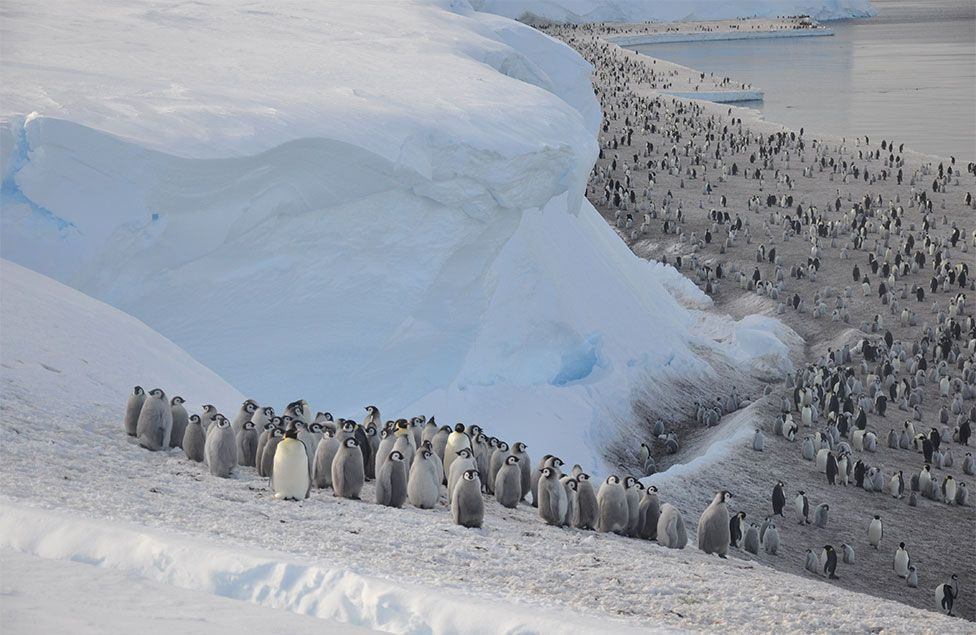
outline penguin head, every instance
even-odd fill
[[[255,412],[257,408],[257,404],[252,400],[246,400],[243,405],[243,409],[247,412],[251,414]]]
[[[899,548],[902,549],[906,548],[905,547],[905,543],[904,542],[900,542],[899,544]]]
[[[270,421],[264,425],[263,429],[270,432],[272,430],[276,428],[276,426],[274,422]]]
[[[729,492],[724,490],[719,493],[720,499],[721,502],[725,502],[729,499],[732,498],[732,494]]]
[[[279,428],[274,428],[274,429],[271,434],[273,438],[281,438],[285,435],[284,434],[283,430]]]
[[[746,512],[742,511],[739,511],[737,515],[740,519],[740,520],[744,520],[746,517]],[[656,491],[656,487],[652,486],[650,487],[648,491],[652,488]]]
[[[422,456],[425,460],[429,460],[432,456],[432,452],[428,449],[424,449],[421,453]]]
[[[274,416],[273,418],[272,416],[271,422],[274,427],[279,427],[281,426],[283,421],[282,417],[278,416]]]
[[[804,496],[805,494],[806,493],[802,490],[801,490],[799,491],[798,492],[798,496]]]
[[[832,552],[833,551],[833,547],[830,545],[825,545],[823,549],[828,553]]]
[[[309,428],[312,433],[317,434],[322,432],[323,430],[323,426],[319,423],[313,423]]]
[[[379,412],[377,407],[373,405],[370,405],[365,407],[366,412],[371,415],[378,415]]]
[[[409,422],[405,419],[398,419],[395,423],[395,429],[397,434],[401,435],[406,434],[409,430]]]
[[[133,395],[140,395],[144,394],[144,389],[140,386],[136,385],[133,389]]]
[[[453,429],[449,426],[446,425],[439,428],[439,432],[451,433]]]
[[[230,428],[230,422],[223,415],[219,415],[215,418],[216,424],[219,428]]]
[[[624,483],[625,489],[629,489],[634,486],[636,482],[637,482],[635,478],[631,476],[627,476],[626,478],[625,476]]]
[[[571,491],[577,491],[578,489],[578,481],[574,479],[570,479],[566,481],[567,488],[568,486]]]
[[[388,460],[397,461],[403,461],[404,457],[402,453],[398,451],[394,451],[389,454]]]
[[[457,456],[461,457],[462,458],[469,458],[473,455],[472,454],[471,450],[468,448],[462,448],[461,450],[456,452]]]
[[[346,432],[355,432],[357,425],[354,421],[347,420],[342,423],[342,430]]]
[[[326,412],[323,415],[323,419],[326,421],[334,421],[332,413]]]
[[[589,481],[591,477],[590,476],[590,475],[584,472],[579,472],[576,477],[577,480],[581,482],[584,481]]]
[[[390,431],[384,428],[384,429],[380,431],[380,438],[382,439],[386,439],[391,435]]]
[[[558,468],[564,465],[564,463],[560,458],[556,457],[550,457],[552,458],[552,462],[554,467]]]
[[[427,421],[427,423],[431,425],[436,427],[436,423],[434,415],[432,415]]]
[[[476,441],[481,444],[486,444],[487,442],[487,438],[485,434],[483,433],[479,433],[476,438]]]
[[[478,474],[476,470],[469,469],[464,472],[463,475],[464,480],[470,481],[474,481],[478,478]]]
[[[468,433],[470,437],[475,438],[479,436],[483,432],[479,425],[474,424],[468,427]]]
[[[542,471],[543,478],[548,479],[552,478],[556,473],[554,469],[550,467],[545,467]]]
[[[210,414],[215,414],[216,412],[216,407],[211,404],[207,404],[203,406],[203,408],[204,412],[209,415]]]
[[[304,408],[301,404],[297,404],[291,409],[295,416],[302,416],[304,412]]]
[[[464,433],[465,429],[464,424],[460,423],[457,423],[454,427],[454,432],[460,433]]]
[[[255,425],[253,421],[248,420],[244,422],[243,427],[243,428],[247,430],[251,430],[255,429]]]
[[[502,452],[508,452],[510,448],[508,444],[506,442],[502,441],[498,441],[497,444],[497,448]]]
[[[526,444],[522,442],[515,442],[517,443],[513,446],[513,450],[518,453],[524,453],[527,448]]]
[[[201,419],[199,415],[195,414],[194,414],[189,417],[189,421],[192,423],[196,424],[200,424],[201,423]]]
[[[424,440],[421,444],[421,448],[431,451],[433,450],[432,444],[431,440],[427,439],[429,440]]]
[[[511,455],[507,457],[506,457],[505,461],[506,465],[515,465],[519,462],[519,458],[517,456]]]
[[[299,426],[294,420],[289,422],[285,429],[284,434],[285,437],[291,439],[296,439],[298,435]]]
[[[155,388],[151,390],[149,394],[154,397],[158,399],[165,399],[165,395],[163,391],[159,388]]]
[[[880,520],[880,515],[874,515],[874,520]]]
[[[347,438],[344,442],[345,447],[351,448],[356,447],[358,447],[358,443],[356,439],[354,438]]]
[[[822,506],[825,511],[829,511],[829,505],[827,504],[823,504]]]
[[[620,480],[619,476],[615,475],[611,475],[606,478],[606,483],[611,484],[619,484]]]
[[[185,403],[185,400],[180,396],[176,396],[172,398],[171,403],[172,406],[179,405]]]

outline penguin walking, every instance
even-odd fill
[[[597,495],[598,512],[596,530],[603,533],[609,532],[622,533],[626,531],[629,520],[629,511],[624,488],[618,476],[610,475],[602,484]]]
[[[304,443],[299,437],[299,422],[291,420],[285,430],[284,436],[277,445],[274,456],[271,477],[271,484],[275,499],[298,501],[308,498],[311,485],[307,451]]]
[[[774,515],[785,516],[783,512],[786,502],[784,489],[785,485],[782,481],[778,481],[774,486],[772,494],[772,506]]]
[[[463,474],[453,491],[451,498],[451,513],[455,524],[470,528],[479,528],[483,525],[484,511],[484,503],[481,493],[481,483],[476,469],[468,469]]]
[[[254,422],[249,419],[243,423],[240,431],[236,437],[239,464],[243,466],[254,467],[255,465],[258,436]]]
[[[182,447],[187,458],[192,461],[201,463],[204,459],[205,435],[201,423],[200,415],[194,414],[189,417],[187,426],[184,432],[183,443]]]
[[[810,524],[809,514],[810,510],[809,503],[804,491],[800,490],[794,500],[794,504],[798,519],[799,519],[799,524]]]
[[[954,601],[958,596],[958,591],[957,587],[958,576],[954,573],[948,581],[937,586],[935,591],[936,601],[936,609],[950,616],[954,616],[952,612]]]
[[[233,470],[238,464],[238,460],[236,439],[229,421],[223,415],[218,415],[206,435],[205,448],[205,459],[211,474],[221,478],[229,478]]]
[[[341,444],[332,463],[332,479],[334,496],[352,499],[359,499],[361,491],[365,481],[365,475],[363,455],[359,448],[358,441],[353,437],[348,437]]]
[[[683,549],[687,544],[687,531],[680,510],[668,503],[661,505],[661,513],[659,517],[657,532],[657,539],[658,543],[665,547],[673,549]]]
[[[189,420],[188,414],[183,404],[186,401],[180,396],[174,396],[171,401],[172,431],[171,429],[169,448],[182,448],[183,439]]]
[[[837,560],[837,556],[836,552],[831,545],[825,545],[822,553],[823,569],[823,573],[830,579],[840,579],[836,576]]]
[[[698,527],[698,545],[700,550],[709,554],[715,553],[721,558],[726,558],[731,540],[730,535],[730,525],[729,514],[726,502],[732,495],[724,490],[717,493],[710,504],[701,515]]]
[[[128,436],[136,437],[137,431],[137,424],[140,413],[146,397],[143,387],[136,385],[127,400],[124,416],[124,430]]]
[[[433,509],[439,500],[441,480],[437,466],[434,461],[435,455],[426,444],[418,453],[413,462],[408,475],[407,490],[408,499],[413,506],[422,509]]]
[[[560,480],[559,472],[555,467],[543,467],[538,484],[538,508],[540,517],[549,525],[562,526],[565,520],[568,506],[568,501],[565,489]]]
[[[893,559],[893,568],[896,574],[897,575],[902,578],[907,578],[909,574],[910,558],[904,542],[900,542]]]
[[[868,540],[870,545],[877,549],[878,549],[883,536],[883,527],[881,519],[879,515],[875,515],[868,528]]]
[[[171,406],[162,389],[156,388],[149,392],[144,401],[137,420],[136,429],[136,435],[140,446],[151,451],[167,450],[170,446],[170,437],[172,429],[172,411]]]
[[[376,475],[375,498],[377,504],[397,508],[402,507],[407,497],[407,475],[404,455],[398,450],[393,450],[382,468]]]
[[[493,489],[496,500],[504,507],[512,509],[516,508],[522,497],[521,484],[521,473],[518,456],[513,455],[505,457],[503,465],[497,470]]]

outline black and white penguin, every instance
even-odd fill
[[[579,506],[579,522],[577,528],[591,530],[595,529],[599,511],[597,496],[592,484],[589,474],[582,472],[576,473],[577,487],[577,494]]]
[[[810,524],[809,514],[810,510],[809,502],[804,491],[800,490],[794,500],[794,505],[797,516],[801,525],[806,524]]]
[[[839,579],[836,575],[837,561],[837,556],[835,551],[831,545],[825,545],[822,555],[823,565],[823,573],[830,579]]]
[[[784,489],[785,485],[782,481],[778,481],[774,486],[772,494],[772,506],[774,515],[785,516],[783,512],[786,502]]]
[[[361,491],[365,481],[365,474],[363,456],[358,446],[358,442],[354,437],[349,437],[342,442],[332,464],[332,482],[335,496],[352,499],[359,499]]]
[[[868,530],[868,543],[876,549],[878,549],[883,536],[883,525],[879,515],[875,515],[870,524]]]
[[[304,442],[299,439],[299,425],[305,424],[291,420],[285,430],[284,436],[277,445],[274,456],[271,477],[271,484],[275,499],[284,500],[299,501],[308,498],[311,486],[311,482],[307,451]]]
[[[897,575],[902,578],[907,578],[909,574],[910,558],[904,542],[900,542],[893,559],[893,568],[896,574]]]
[[[458,525],[471,528],[478,528],[482,526],[484,517],[484,503],[481,493],[481,483],[476,469],[470,469],[465,471],[454,489],[451,498],[451,509],[453,520]]]
[[[687,531],[680,511],[675,507],[669,503],[664,503],[661,507],[661,511],[658,522],[657,533],[657,542],[664,547],[675,549],[683,549],[687,544]]]
[[[317,446],[313,461],[312,480],[313,484],[316,488],[323,489],[328,487],[332,487],[332,463],[339,449],[340,443],[335,434],[331,431],[326,431]]]
[[[774,523],[770,522],[766,528],[765,532],[761,532],[762,545],[765,552],[770,555],[777,555],[780,544],[780,537],[778,529]]]
[[[538,485],[538,508],[540,517],[549,525],[562,526],[565,522],[568,505],[567,495],[564,486],[560,481],[561,475],[557,468],[548,466],[542,469]]]
[[[660,514],[660,503],[658,495],[658,488],[652,485],[647,487],[640,501],[639,510],[639,519],[637,532],[637,536],[643,539],[652,540],[656,539],[657,531],[657,526]]]
[[[827,528],[828,519],[829,505],[825,503],[818,506],[815,512],[815,518],[814,523],[817,528]]]
[[[629,511],[626,498],[626,492],[618,476],[610,475],[602,484],[597,495],[598,512],[596,530],[600,532],[606,532],[625,533],[629,520]]]
[[[952,611],[954,602],[958,595],[958,576],[954,573],[948,581],[937,586],[935,590],[936,607],[938,611],[943,612],[950,616],[953,615]]]
[[[236,437],[239,464],[243,466],[254,467],[255,465],[258,435],[254,422],[250,419],[243,423],[240,431]]]
[[[380,505],[398,508],[402,507],[407,497],[407,471],[404,456],[399,450],[393,450],[382,468],[376,475],[375,497],[376,503]]]

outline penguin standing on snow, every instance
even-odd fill
[[[809,514],[810,510],[809,503],[804,491],[800,490],[794,500],[795,509],[799,520],[799,524],[810,524]]]
[[[760,543],[760,532],[759,528],[755,523],[751,523],[749,527],[746,530],[743,539],[743,548],[748,552],[754,554],[758,554]]]
[[[169,448],[172,425],[172,412],[171,407],[164,393],[161,389],[156,388],[150,391],[143,404],[137,420],[136,433],[140,446],[152,451],[159,451]]]
[[[217,415],[215,422],[207,432],[204,451],[206,462],[212,475],[222,478],[228,478],[238,463],[236,439],[229,421],[223,415]]]
[[[403,454],[398,450],[393,450],[382,468],[376,475],[375,502],[380,505],[398,508],[402,507],[407,497],[407,474]]]
[[[951,617],[954,601],[958,596],[957,582],[958,576],[954,573],[948,582],[938,585],[935,590],[937,611],[944,612]]]
[[[770,555],[777,555],[780,544],[780,538],[778,529],[774,523],[770,522],[765,531],[761,535],[763,550]]]
[[[522,501],[527,496],[530,490],[532,476],[531,457],[526,453],[527,448],[526,444],[521,442],[516,442],[512,447],[512,455],[518,457],[518,462],[521,478]]]
[[[901,542],[894,556],[893,563],[893,568],[896,574],[897,575],[902,578],[907,578],[909,573],[910,557],[904,542]]]
[[[543,468],[538,485],[538,503],[539,515],[547,524],[560,526],[564,524],[568,507],[568,500],[564,486],[560,481],[560,475],[558,469],[548,466]]]
[[[589,475],[585,473],[581,472],[576,475],[577,483],[577,491],[579,506],[579,523],[577,528],[591,530],[595,529],[599,510],[596,492],[595,492]]]
[[[365,474],[362,453],[359,448],[357,440],[353,437],[348,437],[342,443],[332,463],[332,477],[334,496],[358,500],[365,481]]]
[[[786,502],[784,489],[785,485],[782,481],[778,481],[773,489],[772,498],[773,513],[776,515],[784,516],[783,512]]]
[[[127,435],[132,436],[136,436],[137,432],[137,424],[140,413],[146,397],[143,387],[135,386],[132,391],[127,400],[124,417],[124,429]]]
[[[739,543],[742,538],[742,528],[743,522],[746,517],[746,513],[741,511],[731,517],[730,522],[730,545],[737,548],[739,547]]]
[[[598,512],[596,530],[603,533],[610,532],[621,533],[625,532],[629,521],[629,511],[626,498],[626,493],[617,475],[610,475],[602,484],[597,495]]]
[[[187,426],[184,432],[183,444],[182,447],[188,459],[195,462],[202,462],[204,459],[205,435],[201,423],[200,415],[194,414],[189,417]]]
[[[238,459],[241,466],[255,467],[256,454],[258,435],[253,421],[249,420],[243,423],[240,431],[237,435],[236,441],[238,453]]]
[[[308,464],[308,457],[304,442],[299,439],[299,423],[293,420],[288,425],[284,433],[284,437],[278,444],[275,451],[271,479],[271,485],[276,499],[297,501],[308,498],[311,486],[311,482]]]
[[[189,420],[188,413],[182,404],[186,401],[180,396],[174,396],[171,401],[172,428],[170,436],[170,448],[182,447],[183,438]]]
[[[730,543],[730,523],[728,510],[726,502],[732,495],[728,492],[723,490],[716,494],[712,502],[701,515],[698,528],[698,545],[700,550],[709,554],[713,553],[718,554],[720,558],[726,558]]]
[[[657,492],[657,487],[652,485],[647,487],[640,502],[639,511],[638,537],[643,539],[652,540],[656,539],[657,525],[660,513],[660,503]]]
[[[831,545],[825,545],[822,555],[823,565],[823,573],[830,579],[840,579],[835,574],[837,566],[837,556],[836,552]]]
[[[332,463],[339,449],[340,444],[334,433],[330,431],[325,431],[322,440],[319,441],[315,454],[313,462],[312,482],[316,488],[322,489],[328,487],[332,487]]]
[[[418,452],[408,474],[407,495],[411,505],[421,509],[431,509],[437,504],[440,493],[441,479],[434,461],[435,455],[425,444]]]
[[[468,469],[464,473],[454,489],[451,498],[451,512],[455,524],[470,528],[479,528],[483,525],[484,511],[484,503],[481,493],[481,483],[476,469]],[[556,484],[562,490],[562,486],[556,480]]]
[[[883,536],[883,527],[881,519],[879,515],[875,515],[868,528],[868,540],[870,545],[877,549],[878,549]]]
[[[658,543],[665,547],[675,549],[683,549],[687,544],[687,531],[680,511],[669,503],[664,503],[661,508],[661,513],[659,517],[657,532],[657,539]]]
[[[518,457],[514,455],[505,456],[503,465],[499,468],[495,476],[494,493],[496,500],[504,507],[512,509],[516,508],[522,497],[521,484],[521,474]]]

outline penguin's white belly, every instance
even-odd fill
[[[909,572],[908,569],[909,560],[907,553],[897,552],[895,558],[895,573],[901,577],[906,578]]]
[[[282,499],[286,498],[305,499],[309,486],[309,478],[307,454],[303,444],[299,441],[287,439],[279,443],[275,452],[273,470],[273,482],[276,498]]]

